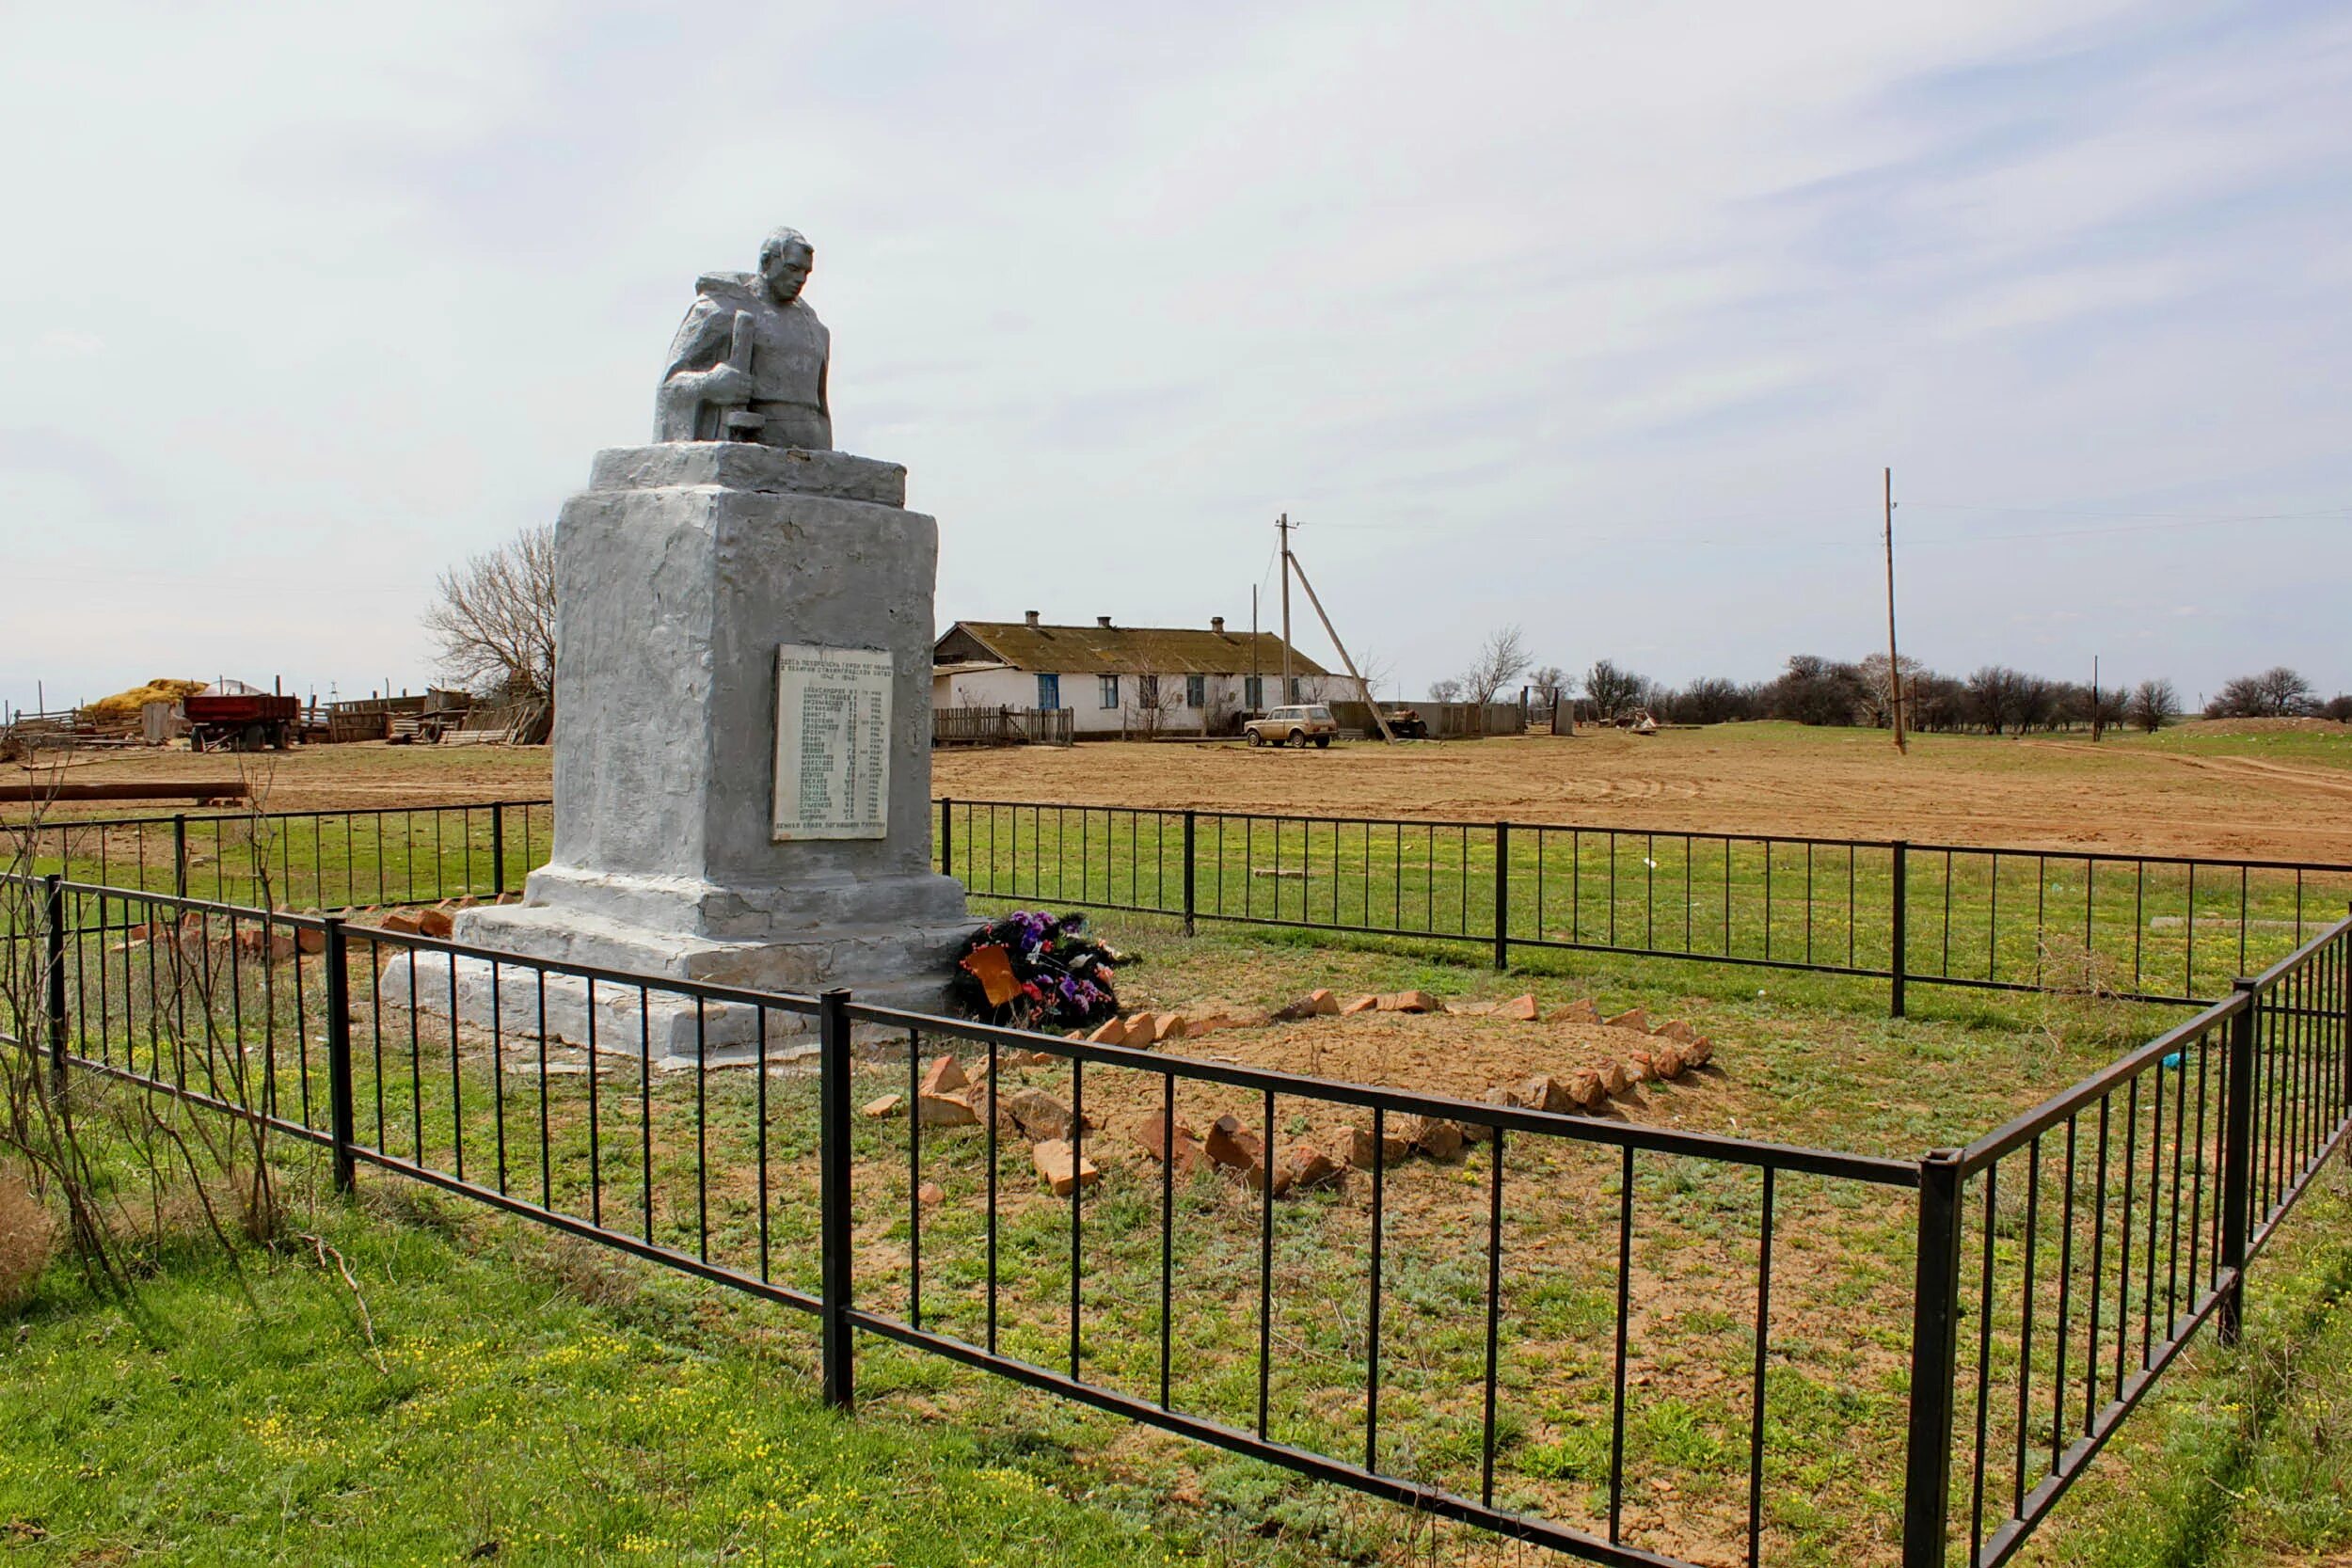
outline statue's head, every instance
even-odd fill
[[[758,270],[767,288],[780,303],[789,303],[799,295],[813,266],[813,248],[802,233],[787,226],[774,230],[762,244],[758,256]]]

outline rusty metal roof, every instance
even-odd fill
[[[1251,633],[1210,629],[1046,625],[959,621],[939,640],[940,652],[953,656],[950,642],[960,633],[1006,664],[1027,672],[1078,673],[1199,673],[1279,675],[1284,646],[1279,634],[1255,633],[1256,654],[1253,665]],[[1293,673],[1304,677],[1327,676],[1328,671],[1295,649],[1292,654]]]

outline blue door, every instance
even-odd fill
[[[1057,710],[1060,706],[1058,673],[1040,673],[1036,676],[1038,690],[1037,706],[1043,710]]]

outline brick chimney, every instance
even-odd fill
[[[1097,616],[1098,626],[1104,628],[1112,627],[1112,619],[1110,615],[1105,614]]]
[[[1026,626],[1033,629],[1039,627],[1041,619],[1041,611],[1034,610],[1030,610],[1025,612]]]
[[[1211,628],[1215,633],[1221,634],[1225,631],[1225,618],[1220,615],[1211,617]]]

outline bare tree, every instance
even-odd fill
[[[1719,677],[1699,678],[1678,690],[1653,694],[1651,705],[1658,718],[1678,723],[1709,724],[1754,719],[1761,709],[1759,690]]]
[[[1988,733],[1998,736],[2006,731],[2022,734],[2033,718],[2037,706],[2047,706],[2047,692],[2037,695],[2031,688],[2047,684],[2007,666],[1984,666],[1966,678],[1967,702],[1973,717]]]
[[[1844,725],[1852,723],[1857,713],[1864,710],[1871,696],[1858,666],[1812,655],[1798,655],[1789,657],[1785,671],[1766,690],[1771,717],[1811,725]],[[1880,695],[1883,700],[1883,676],[1882,673]]]
[[[1595,662],[1584,677],[1585,693],[1597,718],[1603,721],[1613,721],[1620,712],[1636,705],[1650,684],[1645,677],[1619,668],[1606,658]]]
[[[2258,674],[2238,677],[2229,681],[2206,710],[2208,717],[2289,717],[2310,714],[2315,707],[2313,689],[2304,678],[2288,667],[2279,666]]]
[[[2090,721],[2094,741],[2100,739],[2108,728],[2120,728],[2127,722],[2130,711],[2130,695],[2120,684],[2112,687],[2101,686],[2093,691],[2084,693],[2083,709]]]
[[[1184,688],[1182,675],[1165,678],[1155,673],[1139,674],[1133,684],[1134,698],[1126,704],[1122,716],[1122,733],[1129,736],[1147,739],[1154,738],[1171,726],[1170,717],[1181,708]]]
[[[435,602],[425,612],[424,625],[437,641],[442,674],[476,691],[519,697],[552,697],[555,650],[555,531],[551,524],[524,529],[512,541],[440,575]]]
[[[1886,728],[1892,725],[1892,689],[1888,677],[1888,657],[1884,653],[1872,652],[1852,667],[1855,674],[1853,704],[1860,720],[1872,727]],[[1921,662],[1905,655],[1899,661],[1900,690],[1905,697],[1906,728],[1916,728],[1916,706],[1908,700],[1927,673]]]
[[[2132,693],[2127,709],[2127,720],[2145,733],[2155,734],[2181,709],[2176,690],[2169,680],[2152,679],[2140,682]]]
[[[1556,665],[1548,664],[1534,669],[1529,673],[1529,683],[1540,705],[1549,706],[1555,698],[1565,693],[1569,689],[1569,678],[1564,670]]]
[[[1370,702],[1380,689],[1394,687],[1394,667],[1392,661],[1377,654],[1366,653],[1357,658],[1357,671],[1362,681],[1362,690],[1359,693],[1353,681],[1339,676],[1344,689],[1343,696],[1350,699],[1359,696]]]
[[[1463,688],[1462,680],[1455,677],[1445,677],[1432,682],[1429,689],[1430,699],[1435,702],[1451,703],[1460,700]]]
[[[1495,630],[1485,640],[1471,664],[1462,672],[1459,677],[1464,702],[1482,705],[1495,701],[1498,692],[1516,680],[1533,663],[1520,628],[1516,624]]]

